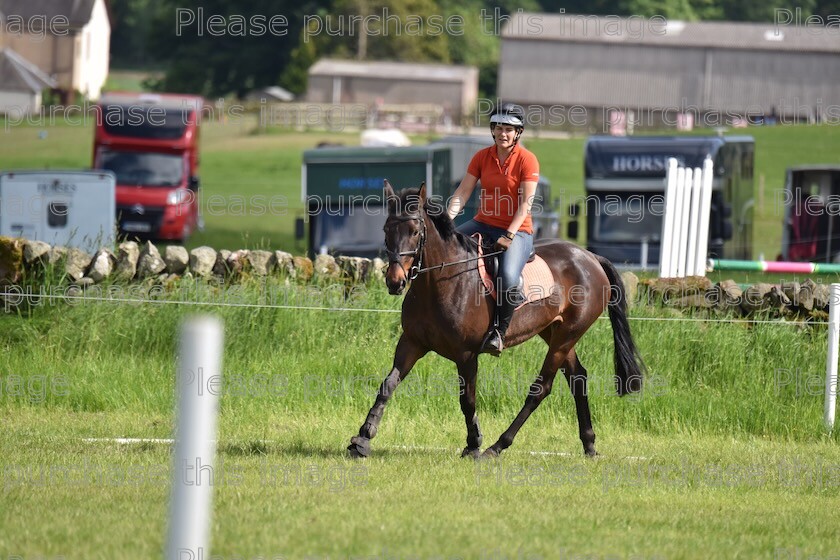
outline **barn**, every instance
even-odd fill
[[[357,61],[321,59],[309,68],[308,77],[307,101],[317,103],[348,104],[362,104],[371,107],[384,104],[403,105],[420,104],[440,106],[444,113],[455,119],[470,114],[475,106],[478,94],[478,68],[470,66],[379,61]]]
[[[10,115],[16,118],[36,113],[41,109],[43,90],[56,87],[56,82],[31,63],[9,48],[1,48],[0,53],[0,115]]]
[[[56,81],[56,88],[63,93],[63,103],[70,103],[75,90],[90,99],[98,99],[108,76],[111,27],[109,4],[106,0],[0,0],[0,48],[11,49]]]
[[[669,21],[662,17],[648,19],[550,14],[520,13],[513,15],[502,30],[498,93],[500,98],[526,105],[531,123],[563,127],[588,127],[602,132],[612,110],[631,117],[639,127],[676,125],[681,115],[690,115],[696,124],[716,127],[756,121],[832,121],[840,124],[840,88],[836,87],[840,70],[840,28],[751,23]]]

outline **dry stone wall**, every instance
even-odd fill
[[[232,281],[243,278],[275,276],[310,283],[346,282],[353,283],[383,282],[386,265],[381,259],[319,255],[314,260],[282,251],[252,250],[217,250],[204,246],[189,250],[179,246],[167,246],[162,254],[153,243],[122,242],[114,251],[104,248],[91,255],[77,249],[50,246],[42,242],[0,237],[0,286],[15,285],[51,269],[67,283],[81,287],[108,282],[170,282],[178,278],[221,278]],[[662,305],[691,312],[702,311],[722,315],[783,317],[796,320],[827,319],[830,285],[812,280],[775,284],[759,283],[745,288],[730,280],[713,283],[706,277],[692,277],[681,279],[640,279],[630,271],[622,274],[628,302],[632,305]]]

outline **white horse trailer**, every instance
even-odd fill
[[[0,236],[4,236],[45,242],[54,245],[81,249],[92,253],[102,247],[111,247],[115,241],[115,193],[116,179],[113,173],[106,171],[60,171],[40,170],[6,172],[0,173]]]

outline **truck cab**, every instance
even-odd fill
[[[158,94],[107,94],[101,99],[97,107],[95,137],[93,155],[93,168],[111,171],[116,177],[116,216],[119,233],[124,236],[148,239],[184,241],[200,226],[199,199],[199,128],[203,101],[201,97]]]

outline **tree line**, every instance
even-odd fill
[[[495,97],[501,26],[517,10],[528,12],[652,17],[656,15],[688,21],[709,20],[752,22],[776,22],[792,17],[803,24],[808,19],[836,27],[840,26],[840,0],[784,0],[773,3],[757,0],[500,0],[485,2],[478,0],[331,0],[324,2],[304,0],[111,0],[112,27],[111,44],[112,67],[163,70],[163,76],[148,83],[150,87],[163,91],[200,94],[212,97],[234,94],[240,96],[253,89],[277,84],[295,93],[305,92],[307,69],[321,57],[367,60],[392,60],[472,65],[479,68],[479,88],[481,97]]]

